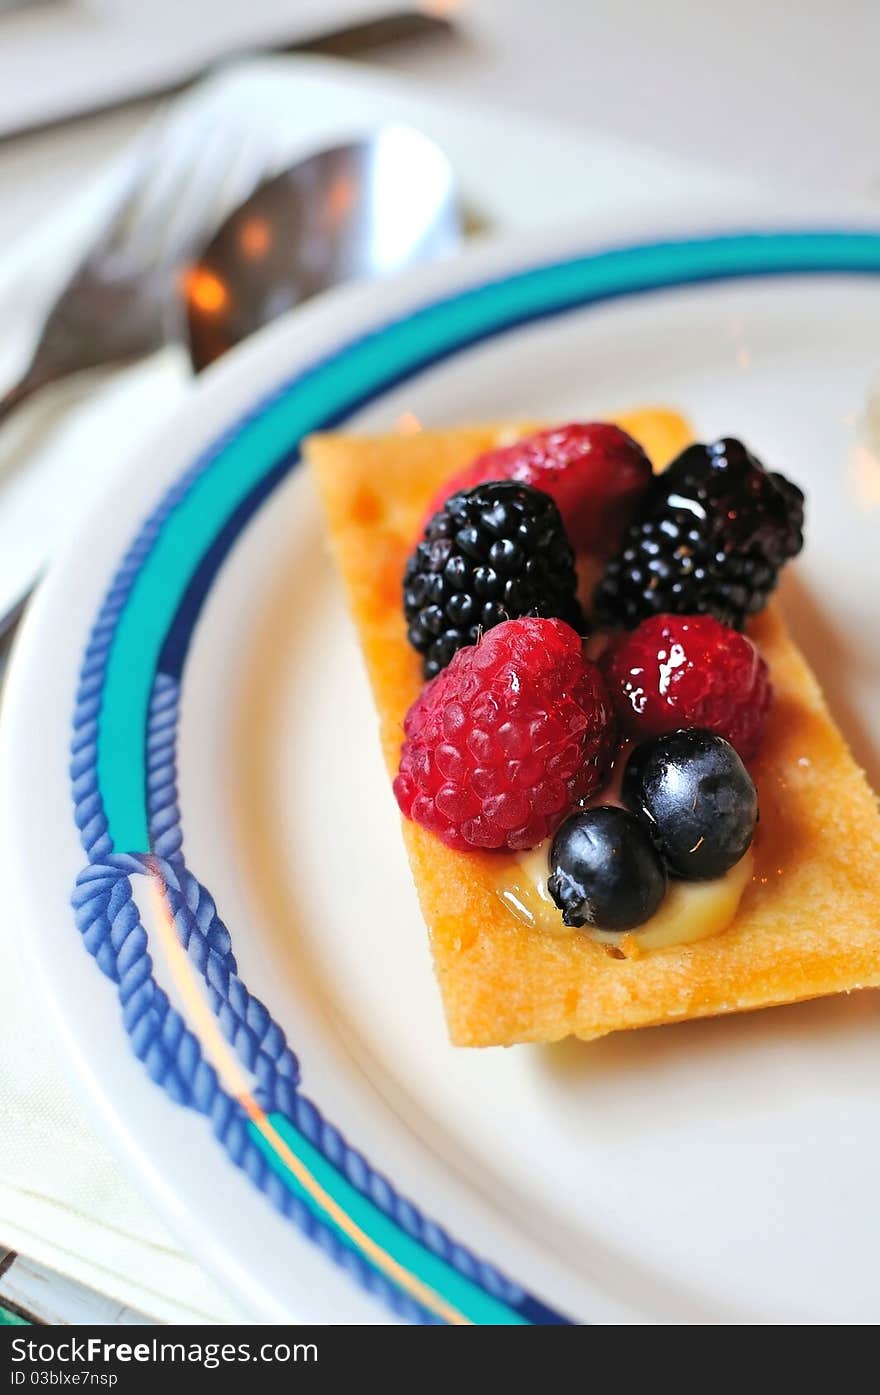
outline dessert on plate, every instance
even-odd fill
[[[388,437],[318,436],[307,445],[379,709],[381,738],[431,946],[452,1042],[470,1046],[547,1042],[784,1003],[880,984],[880,811],[771,597],[781,569],[801,548],[805,500],[799,489],[731,437],[704,446],[675,412],[645,408],[610,421],[557,427],[496,426]]]

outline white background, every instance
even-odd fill
[[[458,7],[466,41],[462,50],[449,45],[403,51],[389,60],[410,72],[456,86],[462,92],[580,121],[602,129],[735,169],[811,185],[813,189],[880,187],[880,5],[871,0],[630,0],[473,0]]]
[[[433,8],[455,12],[457,37],[402,44],[370,54],[370,60],[437,87],[457,100],[507,104],[655,145],[670,152],[710,162],[721,170],[758,173],[774,181],[782,199],[791,185],[818,191],[880,192],[880,5],[871,0],[737,0],[736,5],[705,0],[556,0],[436,0]],[[147,7],[124,0],[55,0],[0,18],[0,130],[7,115],[26,109],[34,115],[58,102],[60,89],[79,92],[91,82],[124,88],[128,69],[133,82],[147,67],[172,72],[185,53],[296,34],[320,17],[324,24],[383,6],[347,0],[211,0],[208,25],[205,0],[153,0]],[[143,119],[150,104],[58,132],[0,144],[0,246],[37,214],[52,210],[61,191],[99,166]]]

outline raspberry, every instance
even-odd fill
[[[562,619],[576,627],[583,627],[583,616],[576,597],[577,583],[574,560],[556,505],[545,493],[509,480],[485,484],[451,496],[428,523],[423,540],[416,546],[407,563],[403,581],[403,598],[409,643],[423,656],[425,677],[430,679],[445,667],[458,649],[476,642],[481,634],[507,619],[529,614]]]
[[[621,550],[609,561],[595,594],[595,610],[601,623],[632,628],[649,615],[709,613],[724,623],[741,629],[747,616],[762,609],[776,584],[781,566],[800,551],[803,541],[804,496],[799,489],[780,474],[770,472],[737,440],[727,437],[710,445],[696,444],[685,450],[650,486],[624,536]]]
[[[652,465],[639,443],[614,424],[600,423],[571,424],[536,433],[510,445],[487,452],[454,477],[434,499],[428,517],[439,509],[449,495],[492,480],[511,479],[544,491],[555,500],[574,550],[606,554],[614,549],[636,503],[652,479]]]
[[[621,723],[628,734],[638,740],[689,727],[703,728],[726,738],[744,760],[753,756],[759,747],[772,698],[772,687],[766,662],[748,637],[719,623],[714,617],[661,615],[646,620],[612,647],[603,660],[603,667]]]
[[[459,650],[447,667],[425,687],[407,715],[404,726],[405,737],[394,792],[402,812],[455,849],[522,849],[535,846],[551,835],[568,814],[603,784],[616,750],[614,713],[600,669],[583,655],[582,642],[574,630],[558,619],[527,617],[505,621],[490,631],[478,644]]]

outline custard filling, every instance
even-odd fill
[[[578,929],[566,925],[548,890],[550,839],[535,848],[502,861],[496,883],[496,893],[503,904],[518,920],[534,929],[559,934],[585,934],[598,943],[617,949],[626,958],[636,958],[645,951],[690,944],[722,932],[731,924],[753,875],[754,857],[751,849],[721,878],[704,882],[671,880],[664,901],[656,913],[635,930],[624,934],[606,931],[586,925]]]

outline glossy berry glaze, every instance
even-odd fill
[[[759,748],[773,697],[768,667],[752,640],[709,616],[664,616],[644,620],[635,631],[620,637],[604,654],[602,664],[624,731],[636,740],[686,727],[701,727],[729,739],[744,760],[752,758]]]
[[[560,910],[564,924],[577,927],[588,925],[615,932],[627,931],[647,921],[658,910],[666,891],[666,872],[649,836],[637,818],[623,809],[612,806],[601,806],[573,814],[563,822],[553,838],[549,861],[551,870],[548,885],[550,895]]]
[[[546,492],[556,502],[572,546],[577,552],[604,553],[611,551],[652,479],[652,466],[643,448],[626,432],[610,422],[571,423],[534,434],[484,454],[449,481],[433,500],[429,516],[441,507],[450,493],[492,480],[515,480]]]
[[[725,438],[708,445],[695,444],[683,451],[653,483],[642,497],[618,552],[610,559],[595,594],[595,612],[600,624],[632,628],[649,616],[662,613],[710,614],[733,628],[741,628],[748,616],[762,610],[776,585],[781,566],[800,551],[803,543],[803,493],[779,473],[769,472],[737,439]]]
[[[688,448],[656,479],[639,447],[616,427],[566,426],[485,454],[451,481],[408,564],[403,593],[411,643],[424,655],[426,674],[438,673],[408,714],[396,793],[401,809],[452,847],[524,853],[512,878],[499,874],[498,895],[529,923],[546,925],[548,905],[555,903],[564,926],[586,928],[611,941],[643,926],[657,945],[673,943],[676,914],[689,941],[729,922],[749,875],[746,857],[757,819],[757,796],[742,760],[757,753],[773,696],[767,666],[752,641],[733,627],[764,604],[780,567],[802,544],[803,499],[796,487],[768,471],[734,439]],[[573,552],[595,551],[626,519],[631,519],[621,550],[608,562],[596,593],[601,620],[637,628],[612,634],[600,661],[606,689],[565,623],[550,637],[548,616],[574,619]],[[615,788],[603,783],[620,745],[608,697],[621,735],[637,745],[619,763]],[[574,736],[592,753],[579,769]],[[718,886],[688,896],[686,882]],[[680,890],[667,897],[667,875]]]
[[[721,877],[742,858],[752,842],[758,817],[757,789],[738,754],[727,741],[713,733],[691,728],[656,737],[637,746],[629,757],[622,781],[623,803],[640,818],[672,874],[690,880],[706,880]]]

